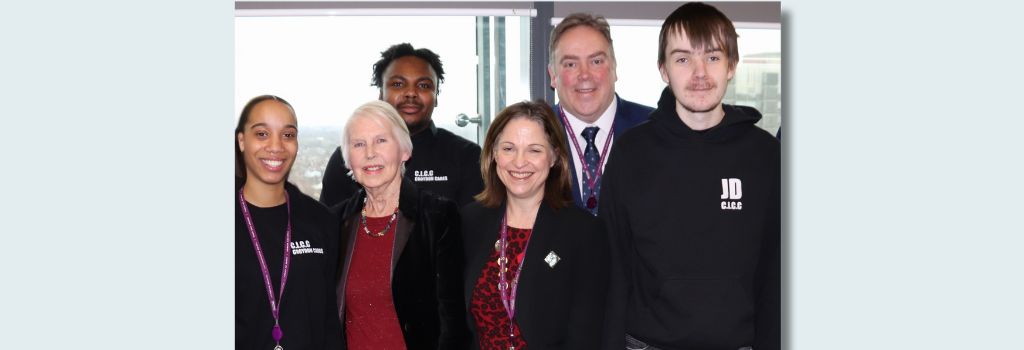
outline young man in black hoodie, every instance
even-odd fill
[[[777,139],[754,125],[762,116],[754,108],[721,104],[738,62],[737,35],[731,21],[714,7],[701,3],[688,3],[675,10],[664,22],[659,39],[659,69],[667,85],[650,120],[629,130],[616,143],[604,173],[599,214],[607,223],[613,242],[613,285],[609,301],[609,349],[647,349],[737,349],[772,350],[780,347],[780,149]]]

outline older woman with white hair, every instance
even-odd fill
[[[412,154],[412,144],[407,127],[398,113],[390,104],[380,101],[371,101],[357,108],[345,126],[341,144],[342,154],[352,177],[362,187],[353,197],[331,208],[342,222],[340,272],[337,281],[338,313],[348,349],[462,349],[468,347],[468,329],[465,322],[464,299],[462,291],[462,248],[457,207],[455,203],[418,190],[412,181],[403,178],[405,163]]]

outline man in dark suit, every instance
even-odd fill
[[[565,130],[570,146],[570,161],[572,168],[572,190],[575,204],[596,216],[603,168],[615,137],[646,119],[652,108],[624,100],[615,93],[616,65],[609,25],[603,17],[574,12],[562,20],[552,31],[549,49],[551,54],[548,70],[552,86],[556,91],[560,103],[554,108]]]

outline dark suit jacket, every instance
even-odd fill
[[[401,214],[398,218],[391,264],[392,272],[392,296],[406,345],[408,349],[464,349],[468,347],[469,336],[464,313],[464,301],[461,288],[463,266],[462,246],[457,207],[454,202],[422,192],[407,178],[403,178],[399,199],[399,210]],[[344,300],[347,278],[358,229],[365,190],[359,189],[353,197],[332,207],[330,211],[341,218],[342,227],[339,252],[343,252],[337,280],[338,312],[344,337]]]
[[[572,206],[555,210],[544,202],[539,209],[524,261],[517,293],[515,319],[529,348],[534,350],[549,349],[597,349],[602,340],[605,298],[608,287],[608,264],[609,248],[603,223],[583,210]],[[475,202],[462,208],[462,229],[464,236],[466,266],[464,288],[467,310],[472,292],[499,235],[499,227],[506,208],[486,208]],[[467,318],[474,335],[472,345],[474,349],[479,348],[475,319],[467,312]],[[543,259],[552,251],[562,259],[553,267],[549,266]]]
[[[615,135],[620,135],[628,129],[648,119],[650,114],[654,109],[650,107],[631,102],[623,99],[616,94],[617,101],[615,120],[612,128]],[[572,152],[569,152],[570,168],[572,175],[571,181],[573,197],[576,207],[585,208],[585,200],[581,198],[581,190],[579,184],[579,179],[575,169],[575,163],[578,159],[572,157]],[[560,106],[555,104],[554,109],[556,116],[559,115]],[[564,123],[559,117],[558,120],[565,129]],[[571,140],[567,140],[571,148]],[[577,132],[582,132],[582,130],[574,130]],[[581,149],[585,146],[581,144]],[[598,146],[599,151],[601,146]]]

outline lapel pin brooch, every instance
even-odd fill
[[[560,258],[554,251],[550,251],[544,259],[545,262],[552,268],[554,268],[556,264],[560,261]]]

